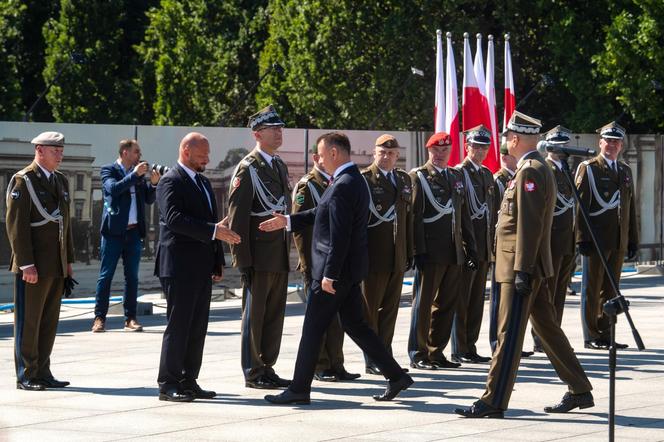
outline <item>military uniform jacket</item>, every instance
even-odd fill
[[[300,179],[293,193],[292,214],[311,209],[317,206],[320,199],[328,186],[328,180],[317,168],[313,168],[310,172]],[[298,271],[305,273],[310,273],[312,260],[311,253],[313,226],[306,226],[303,229],[293,233],[293,240],[299,253]]]
[[[552,241],[551,246],[552,256],[560,256],[573,255],[575,251],[574,219],[575,215],[575,202],[572,189],[569,183],[564,171],[559,169],[557,165],[551,160],[547,158],[545,161],[550,166],[555,178],[557,190],[556,201],[554,211],[552,229]]]
[[[475,237],[478,261],[489,261],[491,258],[491,254],[493,246],[493,225],[495,224],[494,203],[494,185],[493,176],[490,170],[486,167],[482,165],[478,171],[470,159],[466,158],[458,168],[464,177],[466,196],[473,226]],[[472,190],[468,186],[472,185]]]
[[[497,282],[513,282],[515,271],[522,271],[530,274],[532,278],[546,278],[552,276],[553,272],[552,258],[550,245],[551,237],[551,228],[556,195],[555,179],[549,167],[538,152],[533,151],[526,154],[517,169],[516,174],[505,191],[498,217],[496,229],[496,259],[495,276]]]
[[[463,178],[461,172],[453,168],[447,167],[447,177],[436,169],[431,162],[410,171],[413,191],[413,211],[414,255],[426,254],[428,262],[443,264],[460,265],[464,263],[466,255],[476,256],[475,240],[464,190]],[[436,208],[427,194],[427,189],[431,190],[431,196],[436,203]],[[442,211],[450,213],[442,215],[441,209],[448,206],[452,206]],[[426,188],[422,183],[422,177],[426,183]]]
[[[35,264],[39,277],[67,277],[67,264],[73,262],[74,255],[70,221],[70,200],[68,182],[65,176],[57,170],[53,172],[55,185],[51,186],[37,163],[34,162],[16,174],[10,182],[7,191],[6,229],[12,250],[9,270],[15,273],[20,272],[20,267]],[[48,214],[58,213],[62,218],[62,232],[58,222],[47,222],[33,202],[26,183],[26,179],[30,180],[36,195],[42,206]]]
[[[503,167],[493,175],[494,181],[494,189],[493,198],[494,196],[493,211],[494,221],[492,225],[492,261],[495,262],[495,230],[499,209],[500,209],[504,193],[513,177],[513,176],[509,170]]]
[[[600,246],[604,250],[627,250],[629,243],[638,244],[638,235],[634,196],[634,186],[632,172],[629,166],[621,161],[617,161],[618,174],[610,170],[606,161],[603,156],[599,156],[583,162],[578,167],[576,177],[576,185],[579,191],[582,203],[589,213],[592,226]],[[591,237],[583,221],[578,214],[577,225],[577,242],[590,242]]]
[[[381,273],[404,272],[413,253],[412,213],[411,209],[412,191],[411,179],[405,170],[394,169],[393,173],[396,182],[396,186],[387,179],[377,165],[373,164],[361,172],[367,183],[370,191],[370,213],[368,228],[369,273]]]
[[[271,272],[289,271],[289,234],[283,230],[268,232],[259,231],[258,227],[261,222],[271,218],[273,210],[287,215],[291,210],[291,194],[287,166],[281,159],[275,156],[278,171],[275,171],[256,148],[239,163],[231,180],[228,219],[230,228],[241,236],[241,243],[230,246],[234,266],[240,268],[252,268],[256,271]]]

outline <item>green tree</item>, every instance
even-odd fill
[[[601,75],[605,91],[615,96],[626,112],[640,125],[642,131],[664,131],[664,54],[662,50],[664,46],[664,31],[662,27],[664,20],[664,3],[658,0],[633,0],[632,5],[623,9],[611,8],[613,20],[604,30],[604,50],[593,57],[597,72]]]
[[[136,12],[136,8],[145,7],[150,2],[132,2],[128,0],[61,0],[59,18],[47,21],[43,30],[46,43],[46,67],[43,75],[47,82],[53,80],[59,70],[74,52],[82,54],[86,61],[81,64],[70,63],[47,95],[48,100],[57,121],[67,121],[83,123],[131,123],[138,120],[140,113],[139,93],[134,81],[138,60],[132,44],[142,39],[142,35],[136,36],[135,27],[141,28],[141,14]]]
[[[264,31],[264,1],[241,1],[207,2],[203,0],[162,0],[158,8],[153,8],[148,14],[150,22],[143,43],[137,48],[144,61],[144,67],[138,82],[141,86],[144,104],[153,108],[154,123],[170,125],[216,125],[223,118],[228,125],[246,121],[247,105],[238,107],[233,115],[228,115],[231,106],[248,88],[257,77],[257,59]]]
[[[20,41],[20,35],[19,30],[16,25],[25,11],[25,7],[21,5],[19,1],[15,0],[0,0],[0,79],[0,119],[9,120],[15,120],[20,118],[22,106],[18,59],[17,54]]]

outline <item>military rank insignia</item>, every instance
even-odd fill
[[[18,200],[16,199],[20,198],[20,191],[18,190],[13,190],[10,195],[13,200]]]

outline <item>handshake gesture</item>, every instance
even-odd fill
[[[233,245],[241,243],[241,237],[236,233],[228,227],[228,218],[227,216],[215,225],[215,239],[221,240]]]

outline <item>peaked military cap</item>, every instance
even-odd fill
[[[400,148],[398,142],[394,136],[387,134],[383,134],[377,138],[375,144],[377,147],[381,147],[389,149],[396,148]]]
[[[518,111],[514,111],[510,119],[504,132],[503,131],[504,135],[508,131],[524,134],[531,135],[535,134],[539,134],[540,130],[542,126],[541,121],[537,119],[524,114]]]
[[[451,136],[445,132],[439,132],[432,135],[427,142],[426,145],[427,148],[439,146],[447,146],[452,144]]]
[[[248,123],[248,127],[253,131],[257,131],[266,127],[273,126],[277,126],[282,127],[286,125],[281,119],[272,104],[267,106],[249,117]]]
[[[548,143],[553,144],[565,144],[571,141],[571,130],[568,129],[560,125],[559,125],[548,131],[545,135],[545,139]]]
[[[600,137],[604,138],[613,139],[617,139],[622,140],[626,134],[626,130],[616,122],[614,121],[596,130],[600,135]]]
[[[58,132],[50,131],[41,133],[32,139],[31,143],[35,145],[51,146],[58,147],[64,147],[64,141],[65,143],[64,135]]]
[[[476,144],[483,145],[487,145],[491,144],[491,132],[483,125],[481,124],[463,132],[466,137],[466,142]]]

